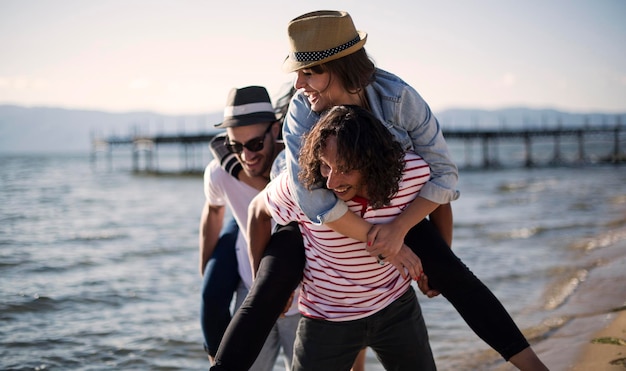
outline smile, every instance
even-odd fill
[[[315,103],[313,102],[317,101],[318,96],[317,93],[313,92],[304,92],[305,98],[306,96],[310,103]]]
[[[243,162],[246,166],[251,167],[259,163],[261,158],[260,157],[256,157],[250,160],[243,161]]]
[[[347,192],[351,187],[349,186],[343,186],[345,187],[335,188],[334,187],[333,192],[334,192],[338,194],[342,194]]]

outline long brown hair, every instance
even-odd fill
[[[360,107],[351,105],[333,107],[327,111],[313,128],[304,138],[304,143],[301,148],[299,160],[300,170],[298,178],[307,189],[325,185],[326,178],[321,175],[320,169],[321,163],[320,159],[322,151],[326,148],[327,139],[331,136],[335,136],[337,140],[337,157],[341,160],[338,171],[360,171],[367,188],[369,201],[373,208],[379,208],[387,204],[397,192],[404,167],[404,150],[384,125],[374,116],[366,110]]]
[[[374,80],[375,65],[368,55],[363,47],[356,52],[335,60],[330,61],[322,64],[310,67],[313,72],[319,74],[330,71],[331,75],[339,79],[342,86],[350,93],[358,93],[361,91]]]

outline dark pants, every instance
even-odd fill
[[[225,331],[231,319],[230,306],[232,299],[240,280],[236,255],[235,246],[239,230],[236,222],[234,218],[223,227],[213,253],[205,267],[202,286],[202,296],[200,312],[201,325],[205,342],[204,347],[209,355],[215,356]]]
[[[527,341],[506,310],[495,296],[491,292],[456,256],[443,240],[434,226],[426,219],[410,230],[404,241],[420,258],[431,287],[439,291],[453,305],[476,334],[507,360],[528,346]],[[254,307],[248,306],[244,312],[235,315],[229,326],[216,356],[217,366],[211,370],[243,371],[248,369],[256,357],[270,328],[282,310],[282,305],[262,300],[257,300]],[[282,239],[291,241],[292,245],[281,245],[277,239],[271,239],[266,252],[272,258],[262,271],[260,268],[250,293],[259,298],[268,296],[284,298],[283,304],[299,281],[291,281],[301,277],[304,264],[304,253],[298,254],[294,252],[297,239],[302,247],[301,236],[296,226],[297,236]],[[274,265],[280,265],[275,269],[268,269]],[[258,279],[262,284],[257,285]]]
[[[294,349],[293,371],[307,371],[350,370],[359,351],[366,347],[371,347],[386,370],[427,371],[436,369],[423,316],[414,289],[410,286],[406,293],[382,310],[366,318],[351,321],[337,322],[301,317]]]
[[[249,370],[261,350],[270,331],[285,307],[292,293],[297,287],[302,278],[305,260],[303,239],[296,222],[280,227],[272,236],[261,260],[256,277],[250,290],[244,301],[233,317],[225,333],[215,359],[216,364],[210,370],[219,370],[244,371]]]

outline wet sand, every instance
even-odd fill
[[[581,356],[575,363],[571,370],[622,370],[626,369],[626,312],[622,311],[613,322],[612,322],[605,328],[593,336],[593,343],[585,346]]]
[[[626,240],[619,238],[613,243],[584,252],[580,264],[590,267],[587,277],[559,310],[565,323],[543,339],[533,343],[533,347],[543,361],[552,371],[569,370],[583,371],[626,370]]]

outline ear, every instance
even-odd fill
[[[280,121],[276,121],[272,124],[272,128],[271,131],[274,138],[278,138],[282,128],[281,123]]]

